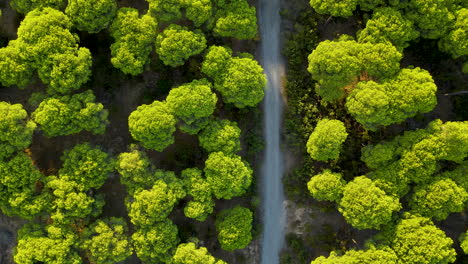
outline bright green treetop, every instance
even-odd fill
[[[166,22],[179,19],[182,17],[181,9],[184,5],[185,0],[146,0],[149,4],[149,10],[152,15],[161,21]]]
[[[318,14],[330,14],[333,16],[348,17],[352,15],[352,13],[356,8],[358,1],[356,0],[347,0],[343,1],[337,0],[310,0],[310,4]]]
[[[208,119],[213,113],[216,107],[217,99],[216,94],[212,92],[211,87],[212,85],[205,79],[200,80],[195,80],[191,82],[172,89],[166,99],[167,106],[171,111],[182,123],[180,126],[181,130],[190,134],[195,134],[208,123]]]
[[[248,0],[237,0],[235,1],[226,1],[224,6],[218,10],[216,14],[217,20],[214,27],[213,32],[223,37],[233,37],[239,39],[252,39],[256,37],[257,33],[257,22],[256,11],[255,7],[249,5]]]
[[[457,58],[461,56],[465,56],[468,55],[468,8],[462,8],[456,12],[456,19],[455,23],[453,27],[448,34],[443,35],[441,40],[439,42],[439,48],[444,51],[452,55],[453,58]]]
[[[43,195],[40,191],[40,185],[45,182],[45,178],[34,164],[30,157],[21,152],[7,160],[0,162],[0,187],[1,191],[0,200],[0,208],[4,214],[11,216],[19,216],[23,218],[30,219],[43,212],[48,208],[49,204],[48,196],[45,192]]]
[[[211,185],[213,193],[216,198],[230,199],[237,196],[244,194],[251,183],[252,179],[252,174],[253,172],[249,165],[244,161],[242,161],[241,157],[236,155],[230,155],[228,156],[221,152],[214,152],[209,154],[209,156],[205,163],[204,171],[208,182]]]
[[[187,194],[193,198],[193,200],[189,201],[187,205],[184,209],[184,213],[186,217],[195,219],[199,221],[204,221],[207,217],[207,216],[213,212],[214,202],[212,196],[211,186],[208,182],[202,175],[202,171],[196,168],[190,168],[182,171],[181,176],[183,179]]]
[[[81,31],[86,31],[90,33],[96,33],[108,27],[115,15],[117,10],[117,4],[115,0],[69,0],[65,12],[71,19],[77,29]]]
[[[64,0],[11,0],[10,4],[17,12],[21,13],[26,14],[34,9],[42,7],[51,7],[57,9],[62,9],[66,6],[66,1]]]
[[[218,233],[218,240],[221,244],[221,248],[225,250],[231,251],[244,248],[251,242],[252,238],[251,232],[253,219],[253,213],[249,209],[239,206],[234,207],[234,208],[221,211],[216,220],[216,229]]]
[[[344,125],[344,123],[338,120],[334,120],[322,119],[317,124],[314,130],[310,136],[307,143],[307,150],[311,157],[316,160],[325,161],[330,160],[334,160],[338,159],[343,142],[346,140],[348,134]]]
[[[107,153],[97,148],[91,146],[87,143],[79,144],[75,146],[70,150],[65,151],[61,158],[63,162],[62,168],[59,171],[59,175],[66,175],[73,181],[84,186],[85,191],[91,188],[97,189],[101,187],[114,169],[114,162]]]
[[[132,255],[133,253],[129,239],[127,236],[128,231],[125,219],[112,217],[113,218],[102,220],[98,220],[94,223],[86,228],[83,234],[84,238],[84,242],[82,246],[86,251],[87,255],[92,262],[98,264],[112,264],[123,261]]]
[[[465,254],[468,254],[468,231],[467,231],[463,233],[462,233],[459,238],[460,244],[461,249],[462,249]]]
[[[211,0],[191,0],[189,1],[185,1],[186,11],[186,17],[190,20],[198,27],[202,25],[205,22],[211,17],[213,12],[211,11],[213,10]]]
[[[173,190],[167,183],[162,180],[157,180],[150,190],[143,190],[134,194],[133,201],[130,205],[129,212],[129,216],[132,223],[138,226],[149,226],[159,221],[163,221],[171,212],[174,206],[179,199],[185,196],[185,192],[181,195]]]
[[[234,122],[224,119],[220,120],[214,120],[209,122],[207,126],[203,129],[199,135],[200,146],[204,149],[209,152],[222,152],[226,154],[238,152],[241,149],[240,142],[241,131],[236,122]]]
[[[321,173],[313,176],[307,184],[308,189],[314,198],[319,201],[340,201],[346,182],[342,179],[342,175],[339,173],[334,173],[329,170],[325,170]]]
[[[389,236],[390,246],[394,251],[398,258],[398,264],[418,264],[422,263],[435,264],[442,264],[453,263],[456,258],[456,251],[452,248],[453,242],[445,233],[434,225],[429,218],[419,217],[406,215],[404,219],[399,220]]]
[[[172,257],[179,242],[177,226],[167,219],[167,220],[153,224],[142,229],[138,229],[132,236],[133,246],[138,257],[140,259],[145,263],[168,263]]]
[[[47,137],[51,137],[74,134],[85,130],[95,134],[103,134],[108,123],[108,112],[101,103],[95,103],[95,97],[91,89],[84,92],[77,94],[58,97],[50,97],[41,102],[37,109],[32,114],[32,118],[36,123],[40,125],[40,129],[44,132]]]
[[[379,263],[384,264],[395,264],[399,263],[397,257],[393,251],[388,248],[383,249],[351,250],[345,252],[344,254],[340,256],[336,252],[332,251],[329,257],[322,256],[317,258],[310,263],[313,264],[374,264]]]
[[[425,113],[431,111],[437,103],[436,93],[437,88],[430,74],[425,70],[418,68],[413,69],[404,69],[393,79],[387,82],[380,84],[373,81],[363,82],[358,83],[347,98],[346,106],[350,114],[367,129],[371,130],[375,130],[380,126],[386,126],[395,123],[399,123],[419,113]]]
[[[172,24],[156,37],[156,52],[165,65],[173,67],[184,65],[186,60],[190,57],[201,53],[206,47],[206,40],[203,33],[200,31],[191,31],[186,27],[174,24]]]
[[[37,124],[29,120],[28,121],[27,113],[21,104],[10,104],[6,102],[0,102],[0,145],[2,146],[0,154],[0,159],[11,155],[14,150],[28,147],[32,141],[32,136]]]
[[[12,40],[9,46],[0,49],[0,83],[5,86],[17,85],[21,88],[29,84],[32,78],[33,74],[33,69],[31,64],[20,54],[20,50],[12,44]]]
[[[426,217],[433,218],[438,221],[446,219],[450,213],[460,212],[464,210],[465,204],[468,200],[468,192],[456,184],[453,180],[441,178],[440,179],[436,179],[429,183],[417,185],[414,190],[414,193],[411,198],[410,203],[413,212]]]
[[[407,7],[405,9],[405,17],[413,21],[417,29],[421,34],[422,37],[430,39],[437,39],[445,35],[453,24],[455,17],[453,13],[453,1],[427,0],[412,0],[407,3]]]
[[[197,248],[197,247],[193,242],[187,243],[179,244],[174,255],[171,263],[176,264],[226,264],[223,260],[218,260],[209,254],[208,250],[204,247]]]
[[[40,224],[25,224],[18,232],[18,243],[15,249],[14,258],[15,263],[20,264],[42,263],[53,264],[79,264],[83,263],[78,253],[74,248],[77,238],[75,234],[69,230],[56,226],[48,226],[45,231]]]
[[[357,36],[359,42],[380,43],[390,43],[397,47],[400,51],[408,46],[408,42],[418,38],[420,33],[415,29],[412,21],[405,18],[398,9],[387,7],[375,9],[371,19],[368,20],[364,29],[358,32]]]
[[[111,36],[116,40],[111,46],[111,52],[112,56],[111,61],[114,66],[126,74],[136,75],[141,74],[144,70],[145,65],[149,62],[149,55],[155,42],[157,23],[155,19],[149,15],[143,15],[140,19],[138,10],[131,8],[120,8],[117,13],[117,15],[110,27]]]
[[[120,154],[117,160],[117,169],[121,176],[120,179],[121,183],[125,185],[129,194],[132,195],[137,191],[145,189],[150,188],[155,181],[154,177],[152,177],[154,172],[154,168],[146,154],[142,151],[137,150],[133,150],[130,152]]]
[[[264,98],[264,88],[266,84],[266,78],[260,65],[255,60],[248,58],[243,58],[231,57],[232,51],[227,48],[215,46],[211,46],[208,51],[202,64],[202,72],[214,80],[214,88],[221,93],[225,103],[233,103],[236,107],[241,108],[249,106],[251,107],[256,105]]]
[[[129,125],[129,130],[133,138],[141,143],[146,148],[158,151],[163,151],[165,148],[174,143],[174,138],[173,134],[176,129],[176,120],[167,104],[159,101],[155,101],[150,105],[142,105],[130,114],[128,121]]]
[[[386,224],[391,221],[393,214],[401,209],[401,205],[397,198],[388,195],[378,187],[369,179],[364,176],[356,177],[356,178],[345,186],[343,193],[343,197],[339,203],[339,210],[343,215],[347,222],[357,229],[380,229],[383,224]]]

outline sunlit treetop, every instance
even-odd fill
[[[241,131],[236,122],[234,122],[224,119],[220,120],[213,120],[209,122],[199,135],[200,146],[209,152],[216,152],[220,151],[227,154],[230,153],[236,153],[241,149],[240,142]]]
[[[57,9],[62,9],[64,8],[66,4],[66,0],[11,0],[10,4],[17,12],[25,14],[33,10],[34,9],[41,7],[51,7]]]
[[[376,263],[395,264],[399,263],[396,254],[388,247],[384,249],[350,250],[346,251],[343,255],[340,255],[336,252],[332,251],[328,257],[321,256],[312,261],[311,264],[372,264]]]
[[[447,34],[443,35],[439,43],[439,48],[444,51],[452,55],[453,58],[457,58],[459,57],[468,55],[468,8],[462,8],[455,13],[456,17],[455,23],[452,29]]]
[[[338,159],[342,146],[348,135],[345,127],[342,121],[337,120],[321,119],[317,124],[310,136],[307,142],[307,151],[313,159],[322,161],[333,160]]]
[[[115,15],[117,10],[117,4],[115,0],[69,0],[65,12],[70,18],[74,24],[77,29],[81,31],[86,31],[90,33],[96,33],[108,27]]]
[[[197,248],[197,247],[193,242],[187,243],[179,244],[173,257],[173,262],[171,263],[178,264],[227,264],[223,260],[219,260],[210,255],[209,251],[205,247],[201,247]]]
[[[239,39],[254,39],[257,35],[257,20],[255,7],[249,5],[248,0],[236,0],[234,1],[218,1],[218,9],[215,16],[216,20],[213,32],[223,37],[233,37]],[[224,3],[221,6],[220,3]]]

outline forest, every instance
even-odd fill
[[[259,53],[267,25],[260,23],[267,0],[0,0],[0,264],[109,264],[113,263],[230,264],[427,264],[468,263],[468,0],[281,0],[279,37],[286,74],[272,79]],[[278,263],[267,263],[261,250],[264,233],[281,231],[264,229],[265,155],[265,95],[272,93],[271,80],[280,81],[283,104],[280,147],[286,159],[282,181],[286,219],[282,251],[269,253],[278,257]]]

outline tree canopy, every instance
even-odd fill
[[[334,173],[329,170],[324,170],[323,172],[312,177],[307,184],[308,189],[314,198],[319,201],[338,201],[341,199],[346,182],[342,179],[342,175],[339,173]]]
[[[378,263],[395,264],[399,263],[397,257],[393,251],[390,248],[380,249],[371,248],[373,249],[361,250],[351,250],[347,251],[342,255],[338,255],[337,252],[332,251],[328,257],[321,256],[312,261],[311,264],[371,264]]]
[[[439,48],[444,51],[452,55],[453,58],[457,58],[459,57],[468,55],[468,45],[466,40],[468,39],[468,8],[462,8],[455,13],[456,19],[453,28],[446,34],[444,34],[439,42]]]
[[[194,243],[190,242],[191,243],[185,243],[179,244],[174,255],[172,260],[174,264],[226,264],[223,260],[218,260],[209,254],[208,250],[204,247],[197,247]]]
[[[182,171],[181,176],[184,182],[184,185],[187,191],[187,194],[193,198],[193,200],[189,201],[184,209],[184,213],[186,217],[195,219],[199,221],[204,221],[208,215],[212,213],[214,208],[214,202],[212,196],[212,192],[211,187],[207,180],[202,176],[202,171],[196,168],[190,168]]]
[[[216,220],[216,229],[218,233],[218,240],[222,248],[225,250],[231,251],[244,248],[251,242],[252,238],[251,232],[253,219],[253,213],[249,209],[239,206],[237,206],[231,209],[223,210],[218,216]]]
[[[239,39],[254,39],[257,35],[257,20],[255,7],[249,5],[248,0],[236,0],[234,1],[216,1],[218,4],[218,10],[216,13],[216,21],[213,30],[214,33],[224,37],[233,37]]]
[[[309,138],[307,142],[307,151],[313,159],[322,161],[333,160],[338,159],[341,149],[343,143],[346,139],[348,135],[345,128],[344,123],[338,120],[334,120],[322,119],[317,124]]]
[[[81,31],[86,31],[90,33],[96,33],[108,27],[111,22],[116,14],[117,10],[117,4],[115,0],[69,0],[65,12],[71,19],[77,29]]]
[[[198,137],[200,142],[200,146],[209,152],[222,152],[226,154],[238,152],[241,149],[240,142],[241,131],[236,122],[234,122],[224,119],[220,120],[214,120],[210,121],[207,125],[201,132]]]
[[[62,9],[66,6],[66,1],[64,0],[12,0],[10,3],[11,7],[13,7],[16,11],[21,13],[26,14],[34,9],[44,7],[51,7],[57,9]]]

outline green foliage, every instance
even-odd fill
[[[156,37],[156,52],[165,65],[173,67],[182,66],[189,57],[199,54],[206,48],[206,40],[203,34],[200,30],[196,31],[191,31],[186,27],[174,24],[172,24]]]
[[[87,142],[83,144],[78,144],[70,150],[65,151],[61,158],[63,162],[62,168],[59,171],[59,175],[65,175],[69,177],[69,179],[83,186],[86,191],[92,188],[96,189],[101,187],[114,169],[114,161],[109,156],[109,155],[98,148],[91,147]]]
[[[333,16],[349,17],[356,8],[358,1],[356,0],[347,0],[343,1],[339,0],[310,0],[310,5],[314,8],[317,13],[322,14],[330,14]]]
[[[348,135],[345,128],[344,123],[338,120],[333,120],[323,119],[318,122],[307,143],[307,151],[313,159],[322,161],[333,160],[338,159],[343,142],[345,141]]]
[[[222,249],[229,251],[245,248],[252,240],[251,229],[252,229],[253,213],[249,209],[239,206],[234,207],[234,208],[221,211],[217,218],[215,223],[218,234],[218,240],[220,243]]]
[[[324,170],[323,172],[312,177],[307,184],[308,189],[314,198],[319,201],[339,201],[343,193],[343,190],[346,184],[346,182],[342,179],[342,175],[339,173],[333,173],[329,170]]]
[[[136,150],[136,149],[129,152],[120,154],[117,160],[117,169],[121,176],[120,179],[121,183],[125,185],[129,194],[133,196],[136,191],[140,191],[151,187],[155,180],[152,176],[153,176],[154,172],[154,168],[146,154],[142,151]]]
[[[204,221],[207,217],[207,216],[213,212],[214,202],[212,198],[212,194],[211,187],[207,180],[202,176],[202,171],[196,168],[190,168],[182,171],[181,173],[188,195],[192,196],[193,200],[189,201],[187,205],[184,209],[184,213],[186,217],[195,219],[199,221]]]
[[[156,223],[147,227],[148,228],[137,230],[132,236],[133,246],[138,257],[145,263],[160,263],[158,262],[168,263],[173,255],[179,241],[177,234],[178,233],[177,226],[169,220],[164,220],[166,221]]]
[[[163,151],[165,148],[174,143],[174,138],[173,134],[176,129],[176,119],[172,114],[170,109],[166,103],[155,101],[150,105],[142,105],[130,114],[128,121],[129,126],[129,130],[133,138],[141,143],[146,148],[158,151]]]
[[[422,216],[428,217],[440,221],[446,219],[450,213],[460,212],[464,210],[465,204],[468,200],[468,193],[461,187],[456,184],[453,180],[441,178],[439,179],[435,179],[431,182],[424,184],[417,185],[414,190],[414,193],[411,198],[410,205],[413,211],[414,212]]]
[[[10,104],[6,102],[0,102],[0,159],[10,156],[14,150],[26,148],[31,144],[33,133],[36,127],[35,123],[27,119],[27,113],[21,104]]]
[[[0,48],[0,83],[5,86],[16,85],[20,87],[23,87],[30,83],[33,75],[33,70],[32,66],[26,59],[22,57],[18,48],[11,44],[11,41],[8,47]]]
[[[226,264],[223,260],[218,260],[209,254],[208,250],[204,247],[197,248],[193,242],[187,243],[179,244],[174,255],[171,263],[176,264]]]
[[[244,161],[242,161],[241,157],[236,155],[230,155],[228,156],[221,152],[212,152],[206,161],[204,170],[206,178],[212,189],[214,196],[219,199],[230,199],[237,196],[243,195],[252,182],[252,174],[253,172],[249,165]]]
[[[395,264],[399,263],[396,254],[390,249],[387,248],[383,249],[379,249],[357,250],[351,250],[347,251],[340,257],[336,252],[332,251],[329,257],[322,256],[312,261],[311,264],[372,264],[376,263]]]
[[[84,92],[77,94],[58,97],[50,97],[41,102],[39,106],[32,114],[32,118],[36,123],[40,125],[40,129],[44,132],[47,137],[51,137],[74,134],[85,130],[95,134],[103,134],[108,123],[107,116],[108,116],[108,112],[101,103],[95,103],[95,97],[91,89]]]
[[[0,199],[0,207],[3,213],[10,216],[19,216],[23,218],[30,219],[43,212],[48,208],[49,205],[48,194],[41,194],[39,186],[45,181],[44,177],[34,164],[30,157],[21,152],[7,160],[0,162],[0,188],[1,192]]]
[[[117,15],[110,27],[111,36],[116,40],[111,46],[111,52],[112,56],[111,61],[114,66],[126,74],[136,75],[141,74],[144,70],[145,65],[149,62],[149,55],[152,49],[156,36],[157,21],[149,15],[143,15],[140,19],[138,10],[131,8],[120,8],[117,13]]]
[[[397,47],[400,51],[410,45],[407,42],[417,39],[419,36],[419,32],[415,29],[412,21],[405,18],[398,9],[389,7],[375,9],[371,19],[368,20],[365,28],[357,33],[357,37],[359,42],[363,43],[367,42],[372,43],[390,43]]]
[[[465,254],[468,254],[468,231],[467,231],[463,233],[462,233],[459,238],[460,244],[461,249],[462,249]]]
[[[123,261],[133,254],[130,242],[127,236],[128,232],[126,222],[121,218],[113,218],[102,220],[98,220],[94,223],[86,228],[83,234],[85,239],[83,245],[83,247],[86,251],[89,258],[92,263],[101,264],[111,264]]]
[[[452,12],[453,5],[453,1],[425,0],[412,0],[407,3],[407,7],[405,9],[405,16],[409,19],[413,21],[417,29],[421,34],[422,37],[430,39],[437,39],[445,35],[453,24],[455,16]]]
[[[350,40],[345,40],[331,41],[327,40],[320,43],[314,51],[308,57],[309,62],[308,71],[312,74],[312,78],[318,81],[316,89],[317,94],[327,101],[339,99],[344,96],[344,92],[353,88],[357,81],[370,79],[381,80],[392,77],[399,71],[400,67],[399,62],[403,55],[393,46],[387,43],[360,43]]]
[[[34,9],[44,7],[51,7],[57,9],[62,9],[66,6],[66,1],[64,0],[12,0],[10,3],[11,7],[20,13],[26,14]]]
[[[233,37],[239,39],[252,39],[256,37],[257,33],[257,22],[256,11],[255,7],[249,5],[248,0],[237,0],[235,1],[218,1],[218,5],[221,2],[226,3],[221,6],[221,8],[217,11],[216,16],[217,20],[213,29],[213,32],[223,37]]]
[[[82,261],[78,253],[73,247],[77,240],[76,235],[62,227],[54,226],[48,226],[45,231],[39,224],[25,224],[18,232],[18,243],[15,249],[14,258],[15,263],[20,264],[42,263],[55,264],[81,264]]]
[[[59,177],[49,175],[46,187],[51,188],[54,199],[50,208],[51,212],[51,218],[55,223],[62,224],[72,224],[74,220],[85,218],[88,216],[95,216],[99,214],[104,203],[102,197],[97,197],[96,199],[88,195],[84,191],[86,190],[85,186],[74,181],[67,176],[62,175]]]
[[[441,177],[446,178],[448,178],[454,181],[457,185],[461,187],[466,191],[468,192],[468,177],[465,176],[468,175],[468,161],[464,161],[461,165],[457,166],[454,170],[450,171],[447,171],[441,174]]]
[[[168,22],[172,20],[176,20],[182,18],[182,13],[180,9],[183,7],[184,0],[146,0],[149,4],[149,12],[155,17],[164,22]]]
[[[162,221],[169,215],[177,201],[185,196],[185,192],[180,192],[161,179],[156,181],[150,190],[144,190],[134,193],[133,200],[129,208],[129,216],[132,223],[138,226],[147,226],[152,225],[157,222]]]
[[[212,86],[205,78],[200,80],[195,80],[191,82],[172,89],[166,99],[167,106],[176,117],[182,121],[180,125],[181,130],[190,134],[196,134],[198,131],[206,126],[208,122],[208,118],[212,115],[216,107],[217,99],[216,94],[212,92],[211,87]]]
[[[233,103],[236,107],[241,108],[248,106],[255,106],[263,99],[264,95],[263,89],[266,84],[266,78],[261,67],[258,62],[252,59],[231,57],[232,51],[227,48],[215,46],[211,46],[208,51],[202,64],[202,72],[214,80],[214,88],[222,94],[223,100],[227,103]]]
[[[189,1],[185,1],[186,11],[186,17],[190,20],[198,27],[200,26],[212,16],[212,5],[210,0],[193,0]]]
[[[456,17],[455,23],[453,27],[448,34],[444,34],[439,42],[439,48],[444,51],[452,55],[453,58],[459,58],[457,57],[468,55],[468,8],[462,8],[455,13]]]
[[[81,31],[86,31],[90,33],[96,33],[108,27],[115,15],[117,10],[117,4],[115,0],[69,0],[65,12],[71,19],[77,29]]]
[[[371,81],[358,83],[356,87],[349,95],[346,102],[346,106],[350,114],[368,130],[375,130],[380,126],[386,126],[395,123],[399,123],[419,113],[425,113],[430,111],[436,106],[437,102],[436,95],[437,88],[429,72],[419,68],[413,69],[404,69],[393,79],[381,84]]]
[[[382,225],[391,221],[393,213],[400,210],[401,206],[397,198],[388,195],[374,184],[372,181],[364,176],[357,177],[346,185],[343,191],[343,197],[339,203],[339,210],[343,215],[347,222],[357,229],[380,229]]]
[[[398,263],[413,264],[425,263],[432,264],[442,264],[453,263],[456,258],[456,252],[452,247],[453,241],[445,235],[445,233],[434,225],[428,218],[411,216],[406,215],[404,219],[399,220],[394,228],[392,229],[391,234],[388,238],[390,247],[394,250],[399,259]]]
[[[209,152],[222,152],[226,154],[238,152],[241,149],[240,142],[241,131],[236,122],[232,122],[228,120],[225,119],[221,120],[214,120],[209,122],[207,126],[203,129],[199,135],[200,146],[204,149]]]

